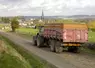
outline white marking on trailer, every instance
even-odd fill
[[[64,39],[67,39],[66,35],[67,35],[65,31],[64,35]]]

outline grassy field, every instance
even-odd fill
[[[88,36],[89,43],[90,42],[95,42],[95,32],[89,31]]]
[[[31,56],[31,53],[23,48],[17,45],[16,45],[8,39],[4,37],[1,37],[0,35],[0,37],[4,42],[5,40],[5,45],[6,43],[5,48],[7,46],[6,52],[5,52],[1,54],[0,55],[0,68],[56,68],[54,66],[50,64],[38,57],[33,54]]]
[[[39,30],[38,29],[28,28],[20,28],[16,30],[16,32],[21,34],[30,35],[28,36],[32,35],[32,36],[38,33]]]
[[[0,29],[4,27],[4,25],[2,24],[0,24]]]

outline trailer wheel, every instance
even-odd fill
[[[55,49],[56,53],[61,53],[63,51],[63,47],[61,46],[61,42],[60,41],[56,41],[55,45]]]
[[[76,47],[78,46],[74,47],[74,48],[73,52],[78,53],[80,52],[80,47]]]
[[[37,45],[36,36],[33,36],[33,45],[37,46],[35,45]]]
[[[72,46],[69,46],[68,48],[68,52],[73,52],[73,50]]]
[[[79,53],[79,47],[75,46],[70,46],[69,48],[68,46],[68,51],[71,52]]]
[[[44,43],[44,38],[43,37],[38,35],[37,38],[37,47],[41,47]]]
[[[49,42],[50,50],[53,52],[55,52],[55,40],[50,40]]]

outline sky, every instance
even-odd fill
[[[95,15],[95,0],[0,0],[0,16],[20,16],[18,15],[23,16],[41,16],[42,10],[44,11],[44,15],[46,16],[50,16],[63,15]]]

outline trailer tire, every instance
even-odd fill
[[[69,46],[68,48],[68,52],[73,52],[72,46]]]
[[[60,41],[56,41],[55,46],[55,52],[57,53],[61,53],[63,51],[63,47],[61,46],[61,42]]]
[[[79,53],[79,47],[75,46],[71,46],[69,47],[68,48],[69,53],[70,52]]]
[[[49,42],[50,50],[53,52],[55,52],[55,40],[50,40]]]
[[[74,47],[73,53],[74,52],[75,53],[79,53],[80,51],[80,47],[76,47],[78,46]]]
[[[38,35],[37,38],[37,47],[39,47],[43,46],[44,42],[44,38],[43,37]]]

